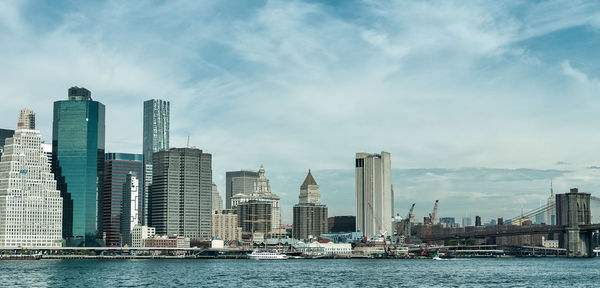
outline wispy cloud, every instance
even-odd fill
[[[214,178],[222,187],[226,169],[255,169],[262,160],[273,174],[272,184],[283,194],[287,206],[293,204],[305,170],[337,171],[351,168],[355,151],[391,151],[394,168],[443,167],[441,171],[415,171],[397,174],[398,206],[407,206],[416,196],[439,197],[431,191],[474,199],[498,198],[508,186],[523,184],[532,192],[546,189],[542,178],[566,177],[570,185],[594,185],[593,169],[580,169],[597,162],[594,156],[600,139],[589,132],[596,131],[600,72],[596,68],[600,55],[583,47],[595,47],[599,33],[600,4],[590,1],[498,2],[426,1],[351,2],[274,1],[166,1],[117,1],[77,3],[53,1],[52,5],[26,1],[0,1],[0,98],[9,105],[0,105],[0,127],[14,127],[19,107],[34,107],[43,136],[50,140],[52,101],[65,98],[67,88],[75,84],[91,89],[93,97],[107,105],[107,148],[112,151],[141,151],[142,100],[162,97],[172,101],[172,145],[183,146],[186,140],[214,154]],[[345,201],[332,203],[332,214],[350,214],[353,210],[353,172],[324,176],[324,187]],[[513,200],[528,206],[536,200],[514,194],[504,202],[492,201],[485,205],[467,201],[453,203],[458,211],[469,205],[485,207],[490,214],[511,212],[505,208]],[[559,166],[569,173],[553,170],[557,158],[573,164]],[[499,172],[457,167],[498,167]],[[411,182],[414,178],[429,184]]]

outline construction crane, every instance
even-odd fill
[[[407,238],[410,237],[411,233],[411,218],[413,217],[413,213],[412,215],[414,209],[415,203],[413,203],[408,213],[406,218],[402,221],[404,222],[403,229],[403,234],[405,237],[405,239],[409,239]]]
[[[378,228],[376,232],[377,233],[381,233],[381,237],[383,241],[383,245],[384,251],[385,252],[387,256],[391,255],[391,252],[388,247],[386,242],[387,242],[385,235],[387,232],[388,231],[384,231],[383,233],[380,232],[382,228],[382,223],[381,219],[377,216],[375,214],[372,206],[370,202],[368,202],[368,206],[370,210],[371,213],[377,222]]]
[[[439,200],[436,200],[434,206],[432,213],[429,214],[429,219],[430,217],[431,224],[436,224],[436,217],[438,206],[438,204]]]
[[[422,250],[421,254],[419,255],[424,256],[428,255],[428,249],[430,244],[430,240],[432,235],[433,226],[435,222],[435,219],[437,212],[439,200],[436,200],[434,206],[432,213],[429,214],[429,223],[425,223],[425,232],[422,234],[426,236],[425,237],[426,244]]]

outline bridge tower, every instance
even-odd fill
[[[559,239],[559,246],[566,248],[567,257],[589,257],[593,256],[592,249],[592,233],[580,230],[579,225],[591,224],[590,197],[590,193],[579,193],[578,188],[572,188],[569,193],[555,195],[556,203],[556,209],[557,225],[564,227],[564,231]]]

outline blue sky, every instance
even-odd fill
[[[31,107],[37,112],[38,126],[46,140],[51,138],[52,101],[64,99],[69,86],[83,86],[91,90],[93,98],[107,105],[107,150],[111,152],[141,152],[142,101],[155,97],[172,101],[171,146],[184,146],[189,135],[191,144],[214,154],[214,179],[223,195],[225,170],[256,169],[264,162],[274,192],[282,196],[283,219],[289,221],[303,179],[309,167],[320,185],[323,201],[330,206],[330,215],[354,214],[354,152],[391,151],[397,213],[405,214],[411,202],[416,202],[417,217],[422,217],[439,198],[441,216],[481,215],[484,219],[517,216],[521,209],[536,208],[548,195],[550,179],[554,179],[555,191],[563,192],[572,187],[600,195],[600,170],[588,168],[600,165],[598,128],[600,105],[600,3],[593,1],[190,1],[0,1],[0,127],[14,128],[19,108]]]

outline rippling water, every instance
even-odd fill
[[[523,258],[512,259],[455,259],[439,261],[421,259],[409,260],[352,259],[340,260],[298,260],[276,261],[236,260],[49,260],[29,261],[0,261],[0,287],[6,287],[219,287],[255,287],[259,286],[304,287],[447,287],[541,287],[545,286],[560,287],[600,287],[600,258],[583,259]]]

